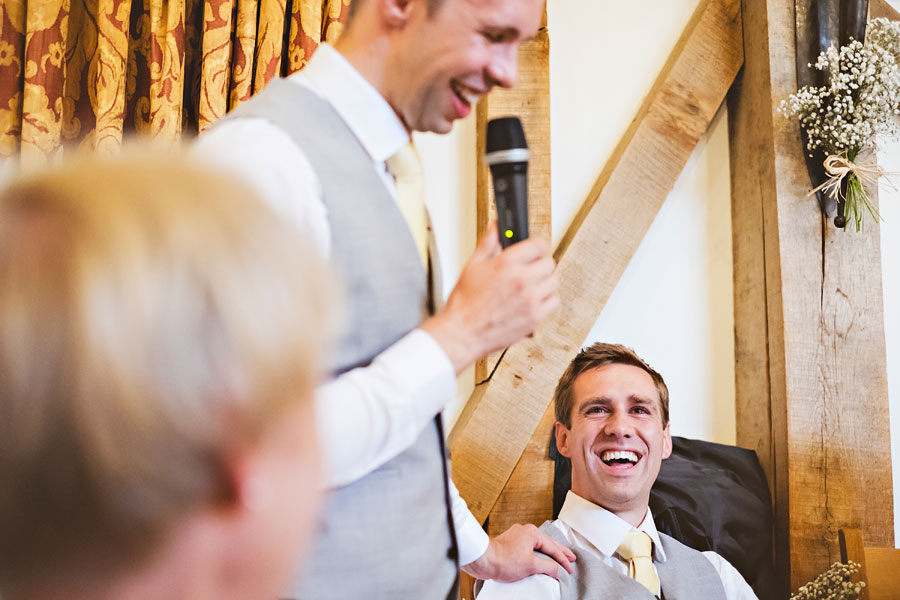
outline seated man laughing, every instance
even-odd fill
[[[559,580],[538,574],[515,583],[486,582],[478,600],[518,600],[545,599],[578,600],[663,598],[667,600],[756,599],[752,590],[733,566],[714,552],[698,552],[657,531],[648,505],[651,488],[660,470],[661,461],[671,455],[672,443],[669,427],[668,390],[661,376],[627,347],[597,343],[579,352],[555,388],[556,414],[555,434],[558,450],[572,462],[572,487],[556,521],[548,521],[540,528],[556,540],[571,547],[577,556],[571,575],[561,570]]]

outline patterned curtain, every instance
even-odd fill
[[[302,69],[321,40],[333,41],[341,32],[351,0],[0,0],[0,161],[19,152],[23,166],[41,164],[58,153],[64,145],[105,152],[118,150],[124,136],[133,134],[169,142],[202,131],[276,77]]]

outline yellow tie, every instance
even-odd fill
[[[423,265],[427,267],[427,219],[424,198],[424,176],[421,162],[413,144],[409,143],[388,159],[386,164],[395,181],[398,206],[408,225]]]
[[[660,596],[660,583],[652,559],[652,540],[646,533],[639,531],[630,531],[617,549],[617,553],[628,562],[629,575],[656,596]]]

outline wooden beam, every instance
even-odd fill
[[[900,11],[894,8],[885,0],[870,0],[869,7],[869,19],[880,18],[885,18],[896,21],[900,21]]]
[[[532,236],[538,236],[550,239],[551,227],[550,128],[549,37],[547,27],[547,16],[545,7],[541,24],[535,38],[521,45],[518,58],[518,81],[512,89],[498,88],[478,103],[476,120],[478,171],[476,227],[479,237],[483,234],[490,219],[495,217],[492,183],[488,167],[483,162],[487,122],[491,119],[506,116],[518,116],[522,121],[529,146],[530,154],[528,177],[529,193],[529,230]]]
[[[520,46],[518,58],[518,83],[511,89],[497,89],[478,104],[476,118],[477,189],[476,206],[476,225],[477,239],[484,235],[489,221],[496,216],[490,172],[483,160],[485,149],[487,123],[490,119],[513,115],[521,118],[530,150],[528,177],[529,201],[529,234],[552,240],[551,219],[551,198],[549,40],[545,5],[540,28],[535,38]],[[487,379],[503,354],[499,352],[478,361],[475,366],[475,384]],[[522,521],[510,521],[518,512],[501,509],[491,515],[489,533],[493,536],[503,532],[509,525],[498,530],[498,526]],[[474,579],[462,572],[460,584],[460,599],[472,599]],[[501,505],[519,506],[515,500],[515,490],[507,489],[501,496]]]
[[[487,121],[492,118],[516,114],[522,119],[530,149],[529,174],[529,235],[552,240],[551,217],[551,150],[550,117],[549,39],[546,8],[537,37],[521,47],[519,57],[519,81],[513,89],[496,91],[480,107],[478,127],[479,152],[484,152],[484,137]],[[542,522],[544,499],[549,493],[552,498],[552,463],[545,460],[546,446],[530,442],[490,515],[488,533],[497,536],[515,523]],[[479,156],[479,169],[480,173],[477,221],[479,238],[483,233],[489,220],[496,217],[491,180],[488,169]],[[481,360],[476,366],[476,383],[484,381],[493,370],[503,354],[498,353]]]
[[[493,508],[488,523],[488,533],[493,536],[498,535],[516,523],[528,523],[539,525],[552,517],[554,463],[548,456],[549,442],[555,420],[555,403],[551,401],[525,448]]]
[[[557,253],[563,308],[538,329],[534,338],[523,340],[510,348],[488,384],[478,385],[449,438],[454,460],[454,479],[476,517],[483,521],[488,516],[546,410],[558,377],[578,350],[698,142],[712,120],[742,63],[740,0],[704,0],[692,18],[634,122],[601,175],[580,216]]]
[[[763,154],[774,147],[774,131],[770,91],[759,89],[760,81],[769,81],[768,46],[768,16],[765,10],[749,10],[746,2],[743,8],[745,65],[728,97],[733,232],[735,327],[736,437],[737,445],[755,450],[767,477],[775,501],[787,495],[786,474],[775,469],[776,443],[778,456],[785,454],[786,429],[784,419],[775,419],[770,382],[784,381],[784,360],[769,364],[769,343],[783,346],[783,326],[780,312],[767,313],[766,263],[777,259],[766,255],[765,226],[775,227],[770,215],[763,212],[764,197],[777,195],[774,185],[774,163],[762,160]],[[775,553],[779,587],[785,596],[789,585],[789,565],[779,565],[779,558],[789,554],[789,540],[786,527],[780,526],[775,531]],[[792,50],[779,58],[783,61],[794,59]],[[773,427],[781,428],[777,436]],[[754,35],[759,29],[767,32]]]
[[[838,559],[837,530],[860,527],[869,545],[893,545],[893,512],[882,295],[879,226],[869,220],[863,233],[837,230],[820,212],[816,201],[807,195],[810,188],[797,123],[777,113],[779,102],[796,89],[794,0],[743,0],[745,68],[729,99],[734,247],[737,432],[739,444],[758,450],[774,492],[776,519],[776,561],[783,594],[808,581]]]
[[[476,226],[477,240],[482,237],[490,220],[496,218],[496,209],[493,200],[492,179],[484,158],[487,122],[492,119],[507,116],[518,116],[522,121],[530,151],[528,174],[529,206],[529,232],[531,236],[552,240],[551,219],[551,196],[549,40],[545,7],[540,28],[535,38],[520,46],[518,58],[518,82],[512,89],[497,89],[477,104],[476,125],[477,188],[476,205]],[[476,362],[475,379],[476,384],[485,380],[493,370],[502,353],[498,352]]]
[[[496,218],[496,210],[493,200],[492,178],[484,159],[487,123],[491,119],[506,116],[518,116],[522,121],[530,151],[528,178],[529,200],[529,235],[552,239],[551,222],[550,137],[549,52],[549,37],[547,29],[547,14],[545,5],[540,27],[535,38],[520,46],[518,58],[518,82],[512,89],[497,89],[477,104],[476,113],[476,228],[477,240],[483,236],[490,220]],[[475,368],[475,385],[487,380],[503,353],[498,352],[477,361]],[[459,598],[463,600],[473,598],[473,578],[462,571]],[[488,532],[493,536],[505,530],[498,531],[494,524],[509,521],[502,513],[493,515]]]
[[[763,195],[776,193],[774,189],[764,189],[760,182],[769,182],[774,176],[771,172],[772,165],[760,160],[766,148],[773,147],[770,106],[766,101],[748,97],[757,81],[766,77],[767,64],[747,59],[751,52],[763,53],[756,38],[745,38],[745,64],[728,96],[732,209],[733,226],[732,231],[735,323],[736,442],[740,446],[755,450],[775,496],[775,455],[772,428],[773,421],[769,385],[768,321],[766,311],[761,309],[766,304],[766,259],[764,239]],[[760,21],[768,16],[748,11],[745,7],[743,15],[745,33],[764,26]],[[744,144],[753,135],[753,144]]]

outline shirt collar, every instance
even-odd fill
[[[612,556],[628,532],[635,529],[647,533],[653,542],[654,562],[665,562],[666,558],[649,506],[645,516],[639,527],[636,528],[613,513],[581,497],[570,490],[559,513],[559,519],[581,535],[605,556]]]
[[[317,49],[308,63],[303,69],[289,77],[303,83],[332,105],[360,142],[374,162],[384,162],[410,141],[409,134],[393,109],[374,87],[331,45],[323,43]]]

